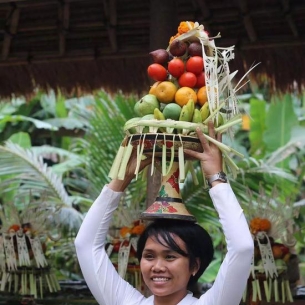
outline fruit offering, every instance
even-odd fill
[[[219,132],[224,132],[233,125],[240,122],[235,94],[237,90],[233,88],[231,81],[235,73],[229,73],[228,62],[234,57],[233,47],[218,49],[215,45],[214,39],[218,37],[209,37],[203,26],[195,22],[184,21],[180,23],[177,34],[170,38],[167,49],[159,49],[149,52],[152,62],[147,69],[148,77],[155,82],[145,95],[135,104],[135,115],[138,119],[126,122],[124,130],[128,134],[148,132],[143,126],[148,126],[149,133],[159,132],[187,134],[192,134],[197,126],[201,127],[204,132],[206,131],[206,123],[212,119]],[[182,128],[178,128],[176,121],[187,122],[191,124],[182,124]],[[193,103],[195,107],[184,107],[189,103]],[[143,119],[139,118],[149,114],[154,115]],[[179,106],[165,107],[171,104]],[[148,123],[148,119],[154,121]],[[154,108],[160,110],[155,112]]]
[[[114,228],[114,230],[109,230],[115,232],[111,235],[108,235],[108,241],[105,247],[107,253],[111,261],[115,267],[118,271],[119,275],[127,280],[136,287],[139,291],[143,290],[144,286],[141,278],[139,264],[138,260],[136,256],[137,245],[137,241],[140,234],[144,231],[145,227],[142,221],[136,220],[129,225],[120,226],[119,228]],[[120,211],[124,214],[124,212]]]
[[[232,80],[237,71],[230,74],[228,63],[234,56],[234,47],[222,48],[216,48],[215,39],[221,36],[211,37],[198,22],[183,21],[179,25],[176,34],[169,39],[169,44],[166,49],[158,49],[150,52],[151,63],[147,68],[147,75],[152,80],[153,84],[134,106],[134,117],[125,123],[124,130],[130,140],[134,134],[170,134],[179,135],[172,141],[180,141],[183,146],[184,139],[179,136],[197,137],[195,131],[198,127],[206,134],[208,130],[207,122],[212,120],[219,134],[229,130],[235,125],[241,123],[241,117],[238,111],[236,93],[238,89],[232,85]],[[109,175],[112,178],[123,178],[125,161],[121,162],[123,156],[127,158],[131,154],[130,142],[125,140],[122,144],[123,148],[118,152],[118,157]],[[235,177],[238,168],[228,153],[242,155],[226,145],[216,142],[225,156],[225,164]],[[141,138],[140,143],[146,141]],[[141,152],[138,159],[142,157]],[[212,140],[207,135],[208,140]],[[184,166],[180,162],[180,167]]]
[[[290,249],[294,244],[293,232],[289,231],[292,226],[291,211],[294,207],[289,206],[289,202],[285,204],[285,209],[280,208],[276,202],[277,198],[277,192],[275,188],[271,195],[267,196],[261,186],[258,195],[256,199],[250,191],[250,204],[247,212],[249,219],[249,226],[254,242],[254,252],[250,274],[247,289],[244,295],[244,301],[248,304],[258,304],[262,301],[273,302],[293,302],[288,275],[289,262],[293,255],[291,254]]]
[[[2,224],[0,228],[0,277],[1,279],[0,292],[23,296],[30,295],[36,299],[43,298],[45,292],[57,292],[61,289],[55,274],[46,257],[46,245],[45,240],[52,237],[46,231],[46,227],[47,219],[50,218],[50,213],[46,206],[40,202],[40,206],[34,206],[28,207],[21,212],[11,203],[9,203],[10,213],[1,213],[1,218]],[[44,236],[44,240],[40,239]]]

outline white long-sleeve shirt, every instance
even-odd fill
[[[92,294],[100,305],[154,305],[154,296],[144,297],[140,292],[119,276],[105,251],[105,242],[113,212],[118,206],[122,193],[113,191],[105,185],[102,191],[89,210],[78,233],[75,242],[76,250],[81,269],[85,280]],[[253,241],[245,218],[242,210],[229,184],[225,183],[221,183],[211,188],[210,193],[213,203],[219,215],[219,220],[221,224],[226,238],[227,248],[227,253],[222,263],[214,283],[212,287],[198,299],[193,297],[191,293],[187,294],[177,305],[238,305],[242,297],[250,271],[250,265],[253,252]]]

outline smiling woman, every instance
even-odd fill
[[[158,241],[153,238],[148,238],[142,257],[140,265],[144,281],[154,296],[156,301],[160,299],[168,303],[176,300],[175,303],[178,303],[187,294],[186,287],[189,280],[193,272],[197,270],[189,270],[189,260],[187,256],[176,252],[163,245]],[[178,237],[174,237],[177,241],[177,243],[183,243]],[[181,270],[187,270],[187,272],[181,273]],[[185,247],[183,244],[180,246]]]
[[[148,299],[118,275],[105,250],[105,242],[113,212],[117,207],[124,191],[134,177],[136,165],[136,154],[131,156],[124,180],[113,180],[105,187],[88,212],[75,241],[76,249],[80,265],[85,279],[93,295],[100,305],[191,305],[239,305],[248,278],[253,252],[253,241],[243,212],[230,186],[224,178],[217,178],[222,170],[222,157],[217,145],[208,142],[200,130],[196,130],[204,152],[185,150],[185,154],[200,160],[202,168],[211,186],[210,193],[215,208],[219,214],[220,221],[227,241],[227,253],[212,287],[197,300],[187,289],[198,280],[213,258],[213,248],[211,239],[207,232],[196,223],[189,221],[166,219],[156,219],[145,229],[138,241],[137,254],[143,279],[152,294]],[[221,141],[221,136],[215,134],[214,125],[209,123],[209,137]],[[148,158],[141,162],[141,169],[150,164],[152,160]]]
[[[138,256],[144,281],[152,293],[155,297],[155,301],[161,297],[163,301],[167,298],[167,305],[176,300],[176,304],[187,295],[187,288],[190,288],[198,279],[206,268],[213,257],[213,247],[211,238],[203,228],[196,224],[180,220],[167,220],[161,219],[155,221],[147,227],[146,231],[140,238],[138,244]],[[202,242],[196,243],[198,239]],[[180,271],[185,269],[185,273]]]

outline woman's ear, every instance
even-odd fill
[[[200,267],[200,259],[198,258],[196,258],[196,264],[193,269],[192,275],[195,276],[198,271]]]

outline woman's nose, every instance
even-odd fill
[[[156,261],[155,262],[152,267],[152,271],[155,272],[164,272],[166,269],[166,267],[163,261],[159,259]]]

